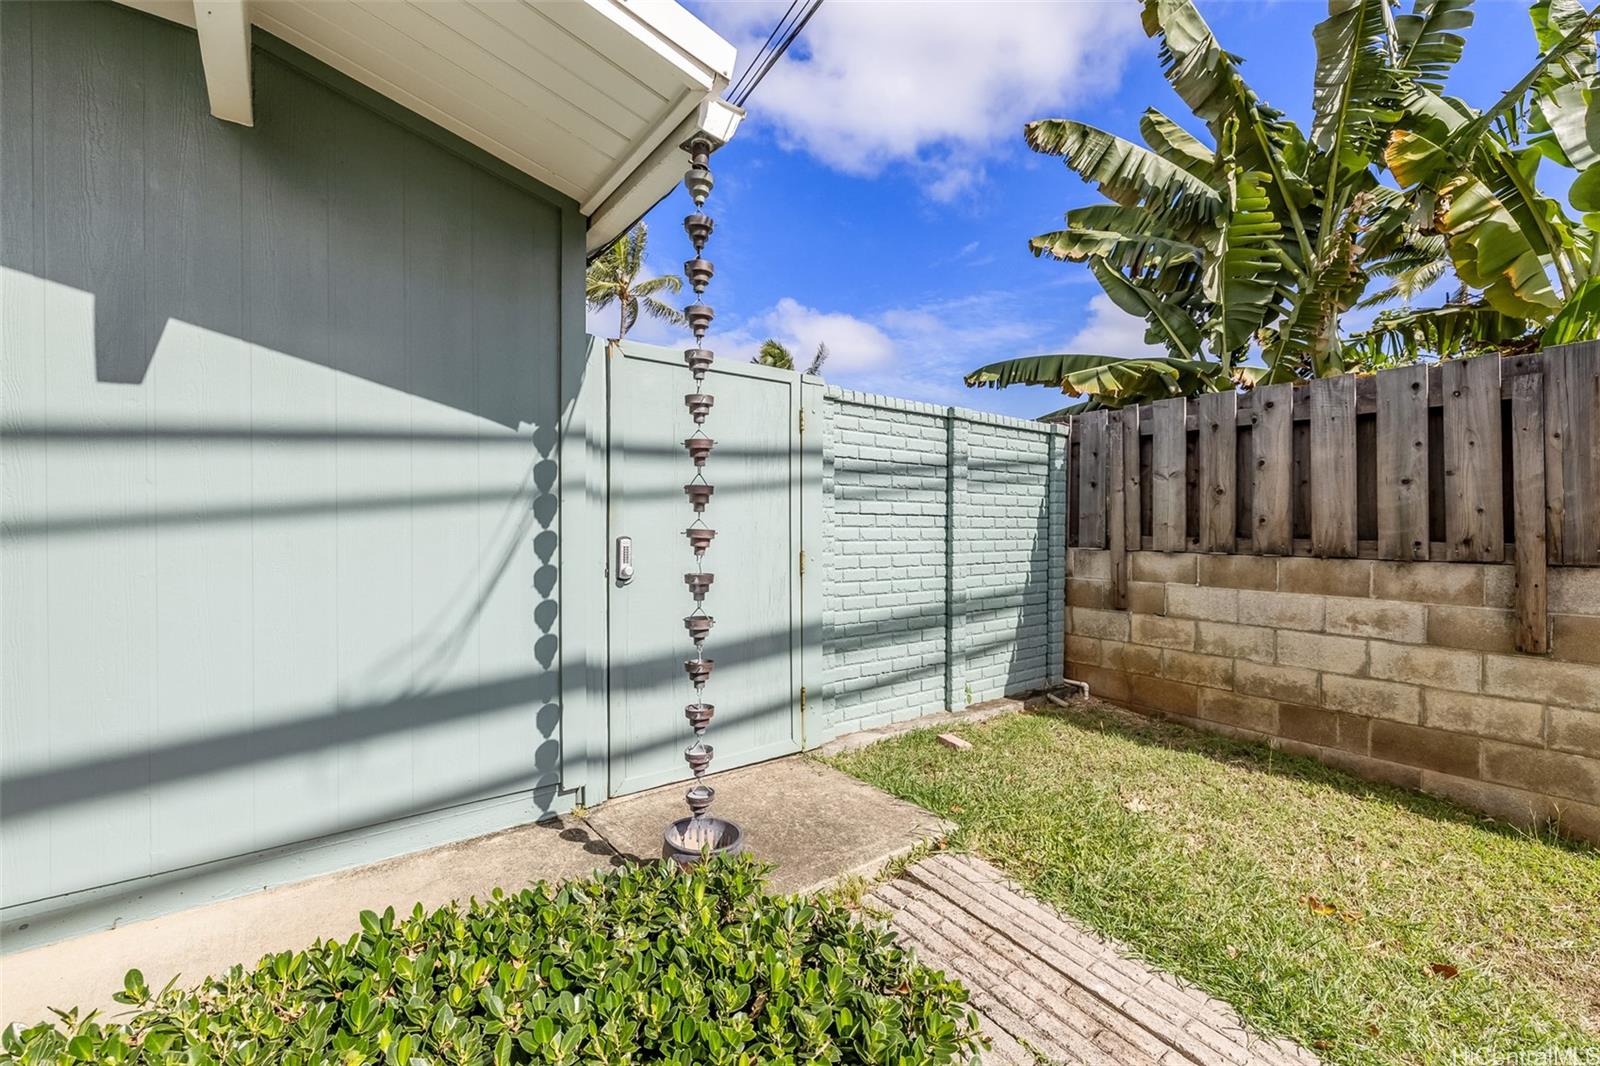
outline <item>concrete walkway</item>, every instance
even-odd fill
[[[893,927],[914,946],[923,962],[959,977],[968,988],[993,1046],[985,1064],[1077,1063],[1108,1066],[1315,1066],[1315,1056],[1294,1043],[1251,1037],[1228,1006],[1140,962],[1030,896],[988,863],[970,856],[940,854],[913,865],[903,875],[872,890],[866,902],[889,911]]]
[[[449,901],[486,896],[497,886],[514,892],[539,880],[562,881],[633,860],[658,860],[664,824],[684,813],[681,783],[598,805],[581,818],[572,816],[520,827],[203,906],[0,957],[0,1025],[46,1020],[49,1007],[99,1008],[114,1019],[127,1009],[112,1002],[128,968],[140,968],[152,988],[177,975],[187,985],[237,964],[251,965],[265,954],[304,948],[319,938],[345,938],[357,930],[363,909],[409,911],[418,900],[431,910]],[[791,757],[710,776],[719,793],[715,810],[742,823],[754,853],[777,864],[771,887],[784,893],[821,888],[850,873],[876,875],[886,862],[951,830],[948,823],[808,758]]]

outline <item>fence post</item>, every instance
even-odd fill
[[[1513,504],[1515,577],[1517,625],[1516,646],[1520,651],[1540,654],[1549,652],[1547,570],[1548,566],[1546,504],[1544,379],[1542,373],[1520,375],[1513,380],[1512,405]]]
[[[1053,684],[1065,674],[1066,597],[1068,556],[1068,430],[1065,425],[1053,424],[1049,426],[1047,469],[1048,557],[1049,588],[1053,591],[1049,598],[1049,642],[1046,684]]]
[[[945,564],[945,707],[950,710],[965,708],[964,660],[959,649],[965,621],[965,595],[958,541],[961,519],[965,514],[964,502],[968,469],[968,447],[966,427],[954,406],[945,409],[947,458],[946,463],[945,524],[946,555]]]
[[[1127,499],[1124,443],[1126,427],[1122,411],[1112,411],[1105,427],[1104,452],[1104,484],[1108,507],[1106,531],[1109,554],[1109,572],[1112,607],[1124,611],[1128,604],[1128,590],[1126,520]]]

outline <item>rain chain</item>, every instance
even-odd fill
[[[713,318],[713,309],[701,301],[714,272],[713,264],[701,256],[714,226],[712,218],[700,212],[714,184],[708,162],[713,147],[710,141],[699,137],[686,144],[692,162],[683,179],[697,210],[686,217],[683,225],[694,246],[696,257],[685,262],[684,271],[697,297],[683,312],[695,338],[695,346],[684,353],[696,390],[683,398],[696,428],[683,443],[696,469],[692,480],[683,487],[696,516],[685,532],[695,558],[695,570],[683,575],[695,605],[683,623],[694,645],[694,657],[683,662],[696,696],[684,709],[695,738],[683,753],[695,780],[684,795],[691,817],[674,822],[665,832],[665,855],[685,865],[699,860],[703,851],[724,852],[743,850],[742,832],[735,823],[707,815],[716,791],[703,780],[715,752],[703,737],[716,708],[704,700],[704,689],[714,667],[714,660],[704,656],[704,643],[715,622],[703,604],[716,576],[704,569],[704,556],[716,534],[703,517],[715,487],[705,479],[704,466],[716,443],[703,428],[715,399],[705,392],[705,377],[715,357],[703,344]]]

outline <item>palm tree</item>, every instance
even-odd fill
[[[795,370],[794,358],[788,348],[776,340],[769,338],[762,343],[758,354],[750,362],[780,369]],[[819,375],[829,353],[826,343],[819,343],[811,363],[805,373],[813,376]]]
[[[640,221],[631,231],[620,237],[589,265],[586,275],[586,298],[590,310],[599,311],[616,302],[619,308],[619,329],[616,339],[620,341],[635,324],[641,311],[670,324],[682,324],[685,320],[682,311],[656,297],[658,292],[679,293],[683,280],[677,275],[664,275],[640,281],[638,276],[643,266],[648,234],[646,224]]]
[[[1139,123],[1143,147],[1083,123],[1058,118],[1029,123],[1024,132],[1030,148],[1057,156],[1113,202],[1068,211],[1066,229],[1032,238],[1034,255],[1085,263],[1116,305],[1147,320],[1146,340],[1167,349],[1164,356],[1128,359],[1096,354],[1035,356],[982,366],[967,376],[967,385],[1049,384],[1107,407],[1270,380],[1337,374],[1368,361],[1381,340],[1342,337],[1340,316],[1357,305],[1406,300],[1453,268],[1468,286],[1487,288],[1487,309],[1514,322],[1555,309],[1539,290],[1537,263],[1572,272],[1571,258],[1589,258],[1594,241],[1564,228],[1546,235],[1530,260],[1499,248],[1506,228],[1538,229],[1552,204],[1532,193],[1529,159],[1498,151],[1487,138],[1507,135],[1508,116],[1528,111],[1525,96],[1566,86],[1593,72],[1593,18],[1571,0],[1534,0],[1544,55],[1522,83],[1482,115],[1443,95],[1444,82],[1463,49],[1472,0],[1415,0],[1412,13],[1396,17],[1389,0],[1329,0],[1329,17],[1314,28],[1317,56],[1310,135],[1258,98],[1239,73],[1239,59],[1223,49],[1190,0],[1144,0],[1144,29],[1161,40],[1160,56],[1167,79],[1211,136],[1208,145],[1153,108]],[[1472,294],[1430,312],[1405,311],[1413,333],[1486,334],[1507,324],[1482,312]],[[1550,155],[1557,130],[1574,124],[1534,108],[1551,131],[1534,150]],[[1437,129],[1454,151],[1428,156],[1425,133]],[[1521,214],[1484,203],[1483,189],[1513,198]],[[1468,162],[1484,171],[1473,186],[1460,176]],[[1379,180],[1386,167],[1400,180],[1399,190]],[[1375,277],[1388,284],[1369,298],[1365,291]],[[1391,337],[1392,317],[1380,320],[1380,337]],[[1514,292],[1519,302],[1497,299],[1497,288]]]

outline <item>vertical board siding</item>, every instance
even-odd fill
[[[1200,550],[1207,552],[1233,552],[1236,546],[1236,511],[1235,502],[1237,426],[1237,394],[1232,391],[1201,396],[1196,402],[1199,435],[1197,448],[1199,476],[1198,519]]]
[[[1293,386],[1285,383],[1260,387],[1254,391],[1251,412],[1251,444],[1254,478],[1252,500],[1252,547],[1257,554],[1286,555],[1293,551],[1293,478],[1294,474],[1293,413]]]
[[[1377,376],[1377,494],[1379,558],[1394,560],[1427,560],[1430,549],[1428,502],[1429,476],[1427,367],[1421,365],[1382,371]]]
[[[1156,402],[1150,406],[1150,416],[1153,427],[1153,447],[1150,473],[1152,504],[1152,536],[1156,550],[1173,552],[1186,550],[1187,481],[1186,466],[1186,401],[1181,397]]]
[[[4,316],[0,633],[7,667],[0,679],[3,903],[8,909],[154,875],[174,885],[192,868],[369,827],[429,818],[488,797],[520,796],[517,821],[533,818],[561,783],[555,578],[556,430],[560,409],[562,227],[576,205],[501,177],[490,162],[398,122],[267,50],[254,54],[256,125],[248,130],[212,119],[194,32],[114,4],[8,4],[1,22]]]
[[[1500,360],[1495,358],[1449,360],[1442,365],[1444,423],[1445,529],[1450,557],[1457,560],[1500,561],[1503,557],[1502,439],[1501,434]]]
[[[1600,565],[1600,427],[1600,342],[1587,342],[1545,351],[1546,441],[1546,464],[1551,560],[1568,565]]]
[[[1319,557],[1354,557],[1357,553],[1357,509],[1356,402],[1355,379],[1352,375],[1316,380],[1310,383],[1310,475],[1311,553]]]
[[[1078,523],[1078,543],[1083,547],[1104,548],[1106,539],[1106,445],[1107,411],[1101,410],[1077,417],[1073,422],[1074,434],[1079,438]]]

